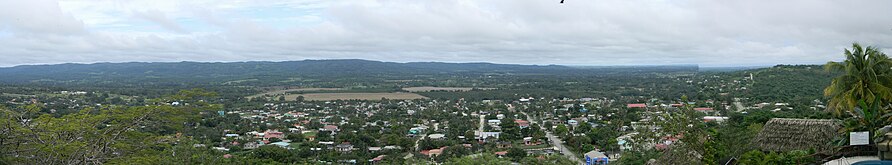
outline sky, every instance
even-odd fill
[[[557,0],[442,0],[430,1],[408,0],[241,0],[237,1],[201,0],[0,0],[0,67],[39,64],[112,62],[166,62],[189,61],[216,62],[251,61],[283,61],[313,59],[361,59],[398,62],[436,61],[441,62],[483,62],[516,64],[601,65],[655,65],[698,64],[702,66],[746,66],[788,64],[820,64],[844,59],[843,50],[855,42],[876,47],[892,54],[892,1],[884,0],[648,0],[567,0],[562,4]]]

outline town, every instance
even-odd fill
[[[222,106],[201,111],[198,117],[201,121],[175,135],[191,137],[190,143],[197,149],[203,148],[229,162],[251,162],[255,161],[368,164],[405,164],[444,163],[485,158],[527,164],[608,164],[613,162],[662,161],[666,156],[643,159],[649,154],[666,152],[683,137],[663,128],[676,123],[667,123],[665,115],[688,110],[694,112],[693,120],[712,128],[700,128],[752,139],[760,130],[755,130],[773,116],[822,114],[825,107],[821,97],[788,99],[780,97],[776,100],[751,97],[754,89],[762,88],[763,84],[755,84],[759,76],[776,77],[778,71],[816,72],[809,66],[777,66],[772,68],[745,71],[696,74],[679,74],[659,78],[677,86],[693,88],[699,95],[669,98],[644,91],[654,89],[646,83],[629,89],[645,94],[640,96],[622,95],[578,97],[557,97],[553,94],[539,95],[532,93],[515,94],[510,96],[495,95],[491,98],[471,97],[443,93],[498,92],[498,88],[460,87],[406,87],[402,92],[380,93],[361,93],[347,88],[276,88],[256,94],[233,96],[211,102]],[[171,107],[188,107],[197,100],[175,99],[162,100],[93,91],[55,91],[6,88],[28,91],[34,94],[5,94],[3,98],[8,106],[25,108],[31,106],[47,113],[58,115],[77,112],[62,110],[93,108],[101,109],[122,105],[158,104]],[[726,123],[733,119],[739,121],[731,126]]]
[[[0,165],[94,165],[109,164],[148,165],[680,165],[854,165],[892,164],[892,59],[885,52],[892,52],[892,0],[835,1],[831,0],[759,1],[665,0],[647,1],[609,0],[547,0],[525,1],[499,0],[373,0],[365,1],[325,0],[111,0],[0,0]]]

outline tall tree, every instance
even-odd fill
[[[885,54],[874,47],[869,46],[865,48],[855,42],[851,50],[847,49],[845,51],[846,60],[842,62],[828,62],[825,66],[824,70],[843,73],[832,80],[831,85],[824,89],[824,95],[830,98],[828,108],[839,114],[846,112],[853,112],[859,100],[867,101],[867,104],[871,104],[875,101],[882,103],[887,103],[892,100],[892,60]]]

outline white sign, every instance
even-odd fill
[[[850,132],[850,145],[865,145],[869,144],[869,132]]]

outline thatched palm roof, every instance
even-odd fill
[[[647,164],[652,165],[668,165],[689,164],[702,164],[701,159],[702,161],[702,155],[696,151],[683,148],[684,147],[672,147],[668,150],[664,151],[661,157],[657,158],[654,162]]]
[[[820,151],[832,148],[830,142],[836,137],[840,135],[838,131],[841,127],[839,120],[825,119],[802,119],[780,118],[773,118],[765,124],[754,140],[753,142],[756,147],[764,151],[777,151],[782,152],[794,150],[801,150],[814,149]]]

